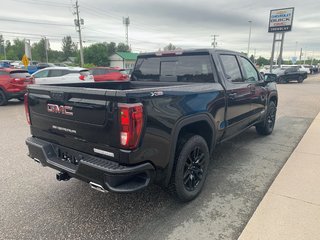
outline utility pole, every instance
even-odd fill
[[[48,64],[48,40],[44,35],[44,45],[45,49],[46,61]]]
[[[1,43],[0,41],[0,45],[3,41],[4,56],[4,59],[6,59],[6,50],[5,41],[2,34],[1,36],[0,34]]]
[[[216,48],[217,47],[217,43],[216,38],[220,36],[215,34],[210,36],[213,37],[213,41],[211,45],[214,47],[212,48]]]
[[[247,22],[249,22],[249,36],[248,43],[247,56],[249,59],[250,55],[249,57],[250,47],[251,35],[251,31],[252,21],[251,20]]]
[[[125,35],[126,45],[129,46],[128,30],[130,24],[130,20],[129,17],[123,17],[123,23],[125,26]]]
[[[298,41],[296,41],[295,44],[295,55],[293,56],[297,57],[297,49]]]
[[[76,30],[79,34],[80,51],[80,66],[82,67],[84,64],[83,49],[82,40],[81,29],[81,25],[85,24],[84,23],[84,20],[79,18],[79,9],[78,0],[77,0],[75,6],[75,11],[76,19],[74,21],[76,29]]]

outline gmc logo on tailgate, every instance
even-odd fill
[[[61,106],[54,104],[47,104],[47,111],[51,113],[61,114],[64,115],[73,116],[73,111],[72,113],[73,108],[72,106],[68,106],[60,105]]]

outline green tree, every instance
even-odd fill
[[[106,43],[105,43],[107,46],[107,52],[108,56],[110,56],[114,54],[117,50],[117,48],[116,43],[112,42],[108,43],[110,44]]]
[[[77,49],[76,45],[72,40],[71,36],[65,36],[62,40],[62,45],[63,57],[64,59],[62,60],[66,60],[70,57],[72,57],[76,55]]]
[[[166,51],[170,51],[175,50],[178,48],[176,46],[171,43],[168,44],[168,45],[164,47],[165,52]]]
[[[116,47],[116,51],[121,52],[130,52],[130,47],[127,45],[123,43],[118,43],[118,46]]]
[[[254,55],[251,55],[250,58],[250,59],[253,64],[255,60]]]
[[[44,62],[46,61],[45,44],[45,40],[43,37],[39,42],[35,43],[32,44],[32,54],[33,60],[35,60],[39,61]],[[49,52],[49,49],[48,50]]]
[[[265,65],[269,65],[270,61],[269,60],[265,58],[260,56],[256,61],[257,65],[261,66]]]
[[[86,64],[93,64],[97,66],[109,66],[108,49],[107,44],[105,43],[97,43],[84,48],[84,60]]]
[[[48,52],[48,58],[49,62],[53,62],[53,63],[57,62],[61,62],[65,60],[64,57],[64,53],[61,51],[55,50],[51,50],[51,48]]]
[[[6,45],[7,55],[7,59],[14,60],[21,60],[24,54],[24,40],[17,39],[13,40],[12,46],[11,43]]]

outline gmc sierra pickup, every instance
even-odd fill
[[[31,135],[26,141],[30,157],[44,166],[48,166],[59,171],[56,177],[60,180],[67,180],[72,177],[88,182],[93,189],[105,192],[109,191],[126,193],[141,190],[153,182],[164,186],[175,196],[182,201],[190,201],[199,194],[205,181],[208,170],[208,164],[215,146],[254,126],[259,134],[268,135],[273,131],[278,100],[274,74],[266,74],[263,78],[248,58],[236,52],[224,50],[205,49],[199,50],[147,53],[138,56],[130,81],[42,85],[30,85],[25,96],[25,107],[27,120],[30,125]]]

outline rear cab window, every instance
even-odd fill
[[[12,71],[14,72],[10,72],[10,77],[13,78],[30,78],[30,74],[26,71]]]
[[[138,81],[149,81],[172,82],[214,82],[214,78],[212,66],[212,62],[210,54],[208,53],[197,53],[178,55],[173,54],[169,56],[168,55],[160,56],[142,56],[137,59],[136,65],[134,70],[132,74],[133,80]]]
[[[51,69],[49,75],[49,77],[58,77],[63,76],[69,73],[69,71],[65,69]]]

